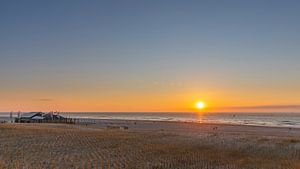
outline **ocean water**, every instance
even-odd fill
[[[245,125],[268,126],[300,128],[300,113],[148,113],[150,112],[144,113],[143,112],[137,113],[123,112],[118,113],[114,112],[110,113],[95,113],[97,112],[91,113],[87,112],[75,113],[71,112],[67,113],[65,112],[60,114],[66,117],[76,118],[95,119],[113,119],[136,120],[164,121],[177,121],[188,122],[211,123],[236,124]],[[0,119],[9,121],[9,113],[0,113]],[[16,117],[16,113],[12,116]]]

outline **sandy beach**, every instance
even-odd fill
[[[79,0],[1,0],[0,5],[0,145],[0,169],[300,169],[300,0],[281,1],[243,0],[174,0],[93,0],[89,1]]]
[[[97,120],[96,124],[86,123],[73,125],[59,124],[0,124],[0,168],[84,168],[117,169],[121,168],[132,169],[138,168],[145,169],[223,169],[257,168],[268,169],[296,169],[300,168],[300,129],[250,126],[229,125],[219,124],[206,124],[175,122],[138,121],[122,120]]]
[[[104,128],[108,126],[127,126],[130,130],[145,131],[157,131],[161,130],[174,133],[188,134],[188,133],[192,134],[205,133],[223,133],[232,134],[234,133],[247,135],[266,136],[277,136],[284,137],[282,136],[300,138],[300,128],[279,127],[275,127],[243,125],[220,124],[214,123],[207,123],[185,122],[159,121],[135,120],[118,120],[105,119],[101,120],[85,120],[89,127]],[[82,121],[82,125],[84,125],[85,121]]]

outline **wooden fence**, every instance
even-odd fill
[[[56,119],[29,119],[15,118],[15,123],[59,123],[70,124],[74,124],[80,121],[79,120],[79,119],[72,118]]]

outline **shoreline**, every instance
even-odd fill
[[[74,118],[77,119],[81,120],[86,121],[84,120],[89,121],[89,120],[92,121],[129,121],[136,122],[134,121],[147,122],[155,122],[172,123],[191,123],[196,124],[213,125],[222,125],[237,126],[241,126],[258,127],[276,128],[285,128],[300,129],[300,127],[294,126],[287,126],[265,125],[247,124],[230,123],[214,122],[205,122],[187,121],[183,121],[177,120],[179,121],[173,120],[175,121],[171,120],[149,120],[131,119],[121,119],[105,118],[99,119],[101,118],[94,118],[96,119],[90,118]]]
[[[158,115],[154,113],[125,113],[89,113],[71,113],[61,113],[59,114],[67,118],[81,119],[81,121],[88,120],[94,121],[101,120],[108,120],[141,121],[170,122],[193,123],[197,123],[214,124],[218,125],[219,124],[248,126],[271,127],[300,129],[300,113],[287,113],[287,115],[280,113],[265,113],[261,114],[253,113],[243,113],[239,114],[231,113],[217,113],[217,117],[213,114],[208,114],[207,116],[203,116],[198,117],[195,113],[187,113],[189,114],[180,113],[177,115],[175,115],[179,113],[168,113],[168,112]],[[5,121],[10,121],[9,115],[8,113],[4,114],[0,114],[0,121],[7,120]],[[17,116],[13,116],[14,118]]]
[[[240,125],[232,124],[210,123],[183,122],[171,121],[161,121],[139,120],[130,120],[108,119],[81,119],[81,121],[76,123],[75,126],[79,126],[88,129],[102,129],[113,128],[120,129],[125,127],[130,131],[143,131],[150,132],[165,131],[167,132],[188,135],[194,135],[206,133],[219,134],[235,134],[263,136],[280,137],[285,137],[300,138],[300,128],[277,127],[263,126]],[[58,125],[55,123],[41,123],[47,125]],[[39,123],[28,123],[31,124],[41,124]],[[16,122],[11,124],[17,124]],[[21,123],[26,124],[27,123]]]
[[[170,120],[134,119],[123,119],[115,118],[117,119],[109,118],[75,118],[77,125],[84,125],[89,127],[98,128],[105,128],[112,127],[121,128],[123,127],[132,130],[154,131],[165,130],[172,132],[187,133],[198,133],[202,132],[211,133],[240,133],[249,135],[272,136],[300,137],[300,127],[296,126],[277,126],[265,125],[243,124],[226,123],[216,122],[206,122],[184,121]],[[9,124],[11,120],[9,117],[0,117],[0,123],[7,120]]]
[[[179,131],[199,132],[228,133],[239,133],[244,132],[244,134],[257,134],[277,136],[291,136],[300,137],[300,128],[279,127],[267,126],[240,125],[236,124],[211,123],[184,122],[172,121],[159,121],[137,120],[126,120],[106,119],[97,120],[98,122],[94,125],[98,127],[105,127],[104,125],[110,124],[122,126],[126,125],[130,128],[138,130],[161,130],[175,131],[173,132]]]
[[[144,122],[154,122],[173,123],[191,123],[196,124],[215,125],[220,125],[239,126],[243,126],[258,127],[277,128],[285,128],[300,129],[300,127],[294,126],[284,126],[266,125],[247,124],[230,123],[214,122],[205,122],[187,121],[183,121],[177,120],[179,121],[173,120],[167,121],[169,120],[149,120],[131,119],[121,119],[105,118],[99,119],[101,118],[94,118],[96,119],[90,118],[73,118],[82,121],[82,123],[86,121],[88,123],[92,122],[93,121],[130,121],[135,122],[133,121]],[[5,121],[7,122],[11,120],[9,117],[0,117],[0,121]],[[13,120],[15,119],[14,117]]]

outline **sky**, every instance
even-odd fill
[[[145,111],[154,112],[166,111],[170,112],[195,111],[195,103],[200,100],[206,103],[208,111],[272,111],[300,111],[300,2],[291,0],[284,1],[272,0],[229,0],[225,1],[219,0],[163,0],[92,0],[88,1],[70,0],[33,1],[1,0],[0,5],[0,111],[48,111],[52,110],[65,111]]]

